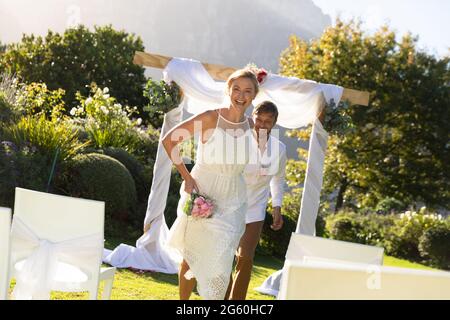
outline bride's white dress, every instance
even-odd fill
[[[189,275],[196,278],[198,293],[205,299],[224,299],[230,278],[234,256],[241,237],[245,229],[245,218],[247,203],[246,185],[242,174],[249,159],[252,137],[248,120],[236,123],[228,121],[218,111],[218,118],[216,128],[204,144],[200,138],[195,164],[190,173],[196,181],[200,193],[214,200],[215,210],[211,218],[197,218],[187,217],[186,228],[170,236],[179,238],[177,248],[190,267]],[[184,182],[180,190],[181,197],[178,206],[178,219],[186,219],[182,210],[189,195],[184,191]]]

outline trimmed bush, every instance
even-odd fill
[[[419,241],[419,251],[422,257],[426,258],[430,260],[432,265],[436,266],[443,269],[450,270],[450,230],[449,226],[441,225],[439,226],[435,226],[430,228],[424,232]]]
[[[149,195],[152,178],[152,173],[145,170],[145,168],[135,157],[124,150],[119,148],[108,148],[104,150],[103,149],[103,153],[117,160],[123,164],[128,170],[132,176],[135,183],[138,201],[142,202],[146,202]]]
[[[107,218],[123,221],[130,220],[135,212],[136,206],[136,189],[135,184],[131,175],[125,166],[118,161],[106,155],[92,153],[78,155],[66,166],[63,174],[58,177],[57,185],[67,194],[71,196],[103,201],[105,201],[106,213]]]
[[[333,239],[351,242],[358,243],[365,243],[364,235],[363,230],[363,225],[356,215],[352,213],[342,213],[329,216],[326,222],[326,228],[329,236]]]
[[[385,198],[377,204],[375,211],[380,212],[389,213],[393,211],[399,212],[400,211],[406,209],[406,205],[402,202],[396,199],[392,198]]]
[[[36,148],[31,146],[24,146],[20,148],[11,142],[3,141],[0,145],[0,206],[13,208],[14,202],[15,187],[20,187],[40,191],[46,191],[48,181],[51,170],[52,158],[48,155],[38,152]]]

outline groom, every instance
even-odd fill
[[[246,217],[246,228],[236,252],[236,268],[235,275],[231,278],[226,297],[231,300],[245,300],[252,271],[254,254],[260,238],[264,222],[269,193],[272,197],[272,213],[273,221],[271,228],[276,231],[280,230],[283,225],[281,210],[285,179],[286,155],[286,146],[274,136],[270,134],[277,121],[278,113],[276,105],[269,101],[264,101],[255,107],[252,116],[254,138],[258,145],[257,161],[251,161],[246,167],[244,174],[247,186],[248,206]]]

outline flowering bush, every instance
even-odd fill
[[[73,123],[81,121],[84,125],[86,132],[96,148],[116,147],[125,149],[130,152],[134,152],[137,148],[139,141],[140,126],[142,123],[142,119],[131,120],[132,116],[137,112],[137,108],[131,108],[117,103],[115,98],[109,95],[109,90],[106,86],[103,90],[93,85],[92,90],[92,96],[86,99],[78,93],[76,98],[80,101],[80,105],[71,109],[70,114],[74,118]]]
[[[18,109],[22,111],[23,114],[30,115],[45,115],[46,118],[55,120],[64,118],[65,111],[66,109],[64,101],[65,92],[63,89],[51,90],[48,89],[46,83],[30,83],[32,84],[22,85],[20,91],[18,91],[16,105]]]
[[[412,211],[407,211],[399,216],[394,225],[391,231],[390,237],[385,242],[388,253],[398,257],[401,257],[419,261],[421,257],[418,247],[421,236],[430,228],[441,226],[445,226],[445,221],[441,215],[427,212],[427,208],[423,207],[418,212]]]
[[[184,212],[189,216],[196,218],[207,218],[211,217],[214,209],[214,205],[212,200],[204,196],[200,195],[196,193],[192,193],[189,199],[185,202]]]

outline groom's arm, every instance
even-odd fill
[[[285,178],[286,163],[287,163],[286,149],[281,147],[279,161],[279,165],[277,173],[273,176],[270,182],[270,190],[272,199],[272,203],[273,213],[272,211],[273,220],[272,229],[276,231],[282,228],[283,222],[281,211],[282,204],[284,192]]]

